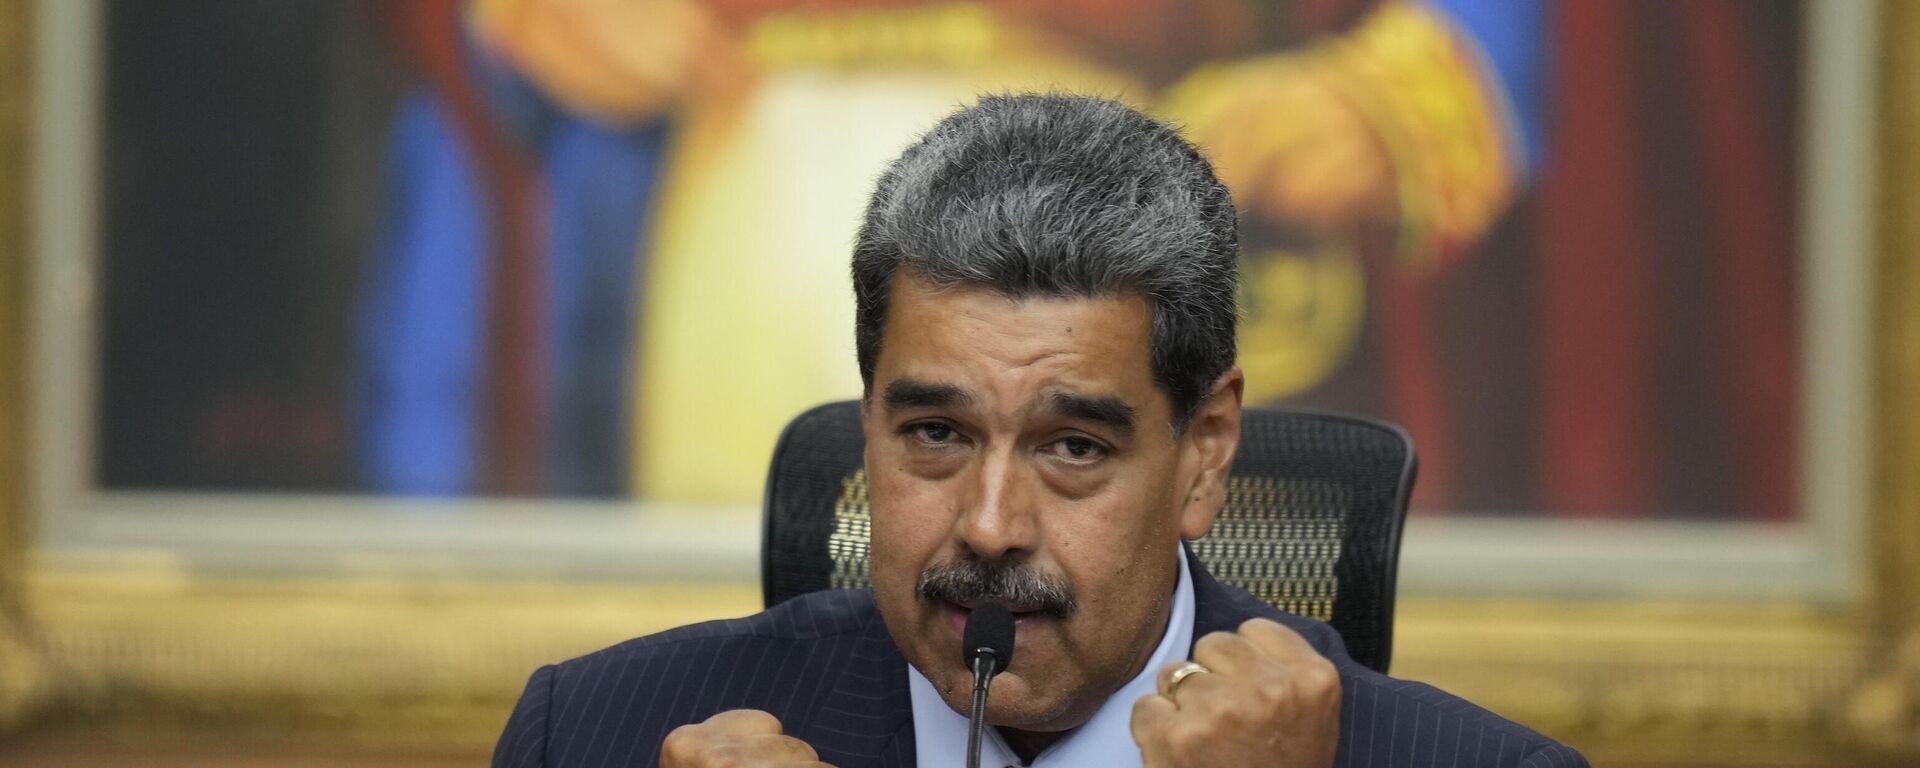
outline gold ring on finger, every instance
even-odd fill
[[[1169,679],[1167,695],[1170,699],[1174,697],[1180,685],[1189,677],[1198,673],[1207,673],[1212,671],[1200,664],[1190,661],[1172,671]]]

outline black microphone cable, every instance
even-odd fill
[[[1015,627],[1011,613],[1002,605],[990,603],[977,606],[968,617],[963,634],[963,662],[974,672],[974,687],[969,726],[967,768],[978,768],[981,744],[986,724],[985,710],[991,678],[1010,665],[1014,647]]]

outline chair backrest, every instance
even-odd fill
[[[1327,621],[1340,633],[1353,659],[1384,673],[1390,660],[1399,539],[1417,464],[1410,438],[1396,426],[1355,417],[1294,411],[1251,409],[1244,412],[1242,441],[1230,477],[1226,504],[1209,535],[1191,543],[1191,551],[1218,581],[1243,588],[1282,610]],[[768,606],[814,590],[869,586],[869,516],[858,401],[822,405],[800,415],[785,429],[776,448],[766,488],[763,548],[763,593]]]

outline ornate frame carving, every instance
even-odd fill
[[[27,245],[27,148],[30,138],[30,83],[34,60],[31,9],[27,0],[0,0],[0,735],[24,721],[42,691],[46,677],[44,661],[30,633],[28,608],[23,599],[24,560],[29,534],[26,479],[29,459],[26,439],[27,377],[23,363],[27,358],[29,291],[24,258]]]
[[[1920,130],[1920,53],[1909,43],[1920,38],[1920,8],[1910,3],[1885,3],[1882,9],[1882,35],[1901,44],[1882,45],[1878,150],[1880,155],[1879,248],[1875,392],[1876,414],[1874,483],[1875,503],[1870,556],[1873,588],[1873,676],[1862,686],[1853,704],[1858,725],[1871,729],[1883,743],[1920,751],[1920,602],[1914,597],[1920,590],[1920,148],[1914,145]]]

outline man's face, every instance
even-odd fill
[[[937,288],[905,272],[897,276],[864,421],[872,508],[872,583],[886,627],[909,661],[932,681],[955,711],[966,711],[972,676],[961,660],[961,634],[972,604],[1009,601],[1016,618],[1016,650],[1011,668],[996,678],[988,716],[994,724],[1033,733],[1076,728],[1143,666],[1164,631],[1177,573],[1176,542],[1203,534],[1220,506],[1224,473],[1238,438],[1239,372],[1230,373],[1185,435],[1171,434],[1171,402],[1152,380],[1149,347],[1151,311],[1144,297],[1015,299],[974,287]],[[1006,578],[982,591],[967,579],[997,571]],[[1004,588],[1027,591],[1007,600]]]

